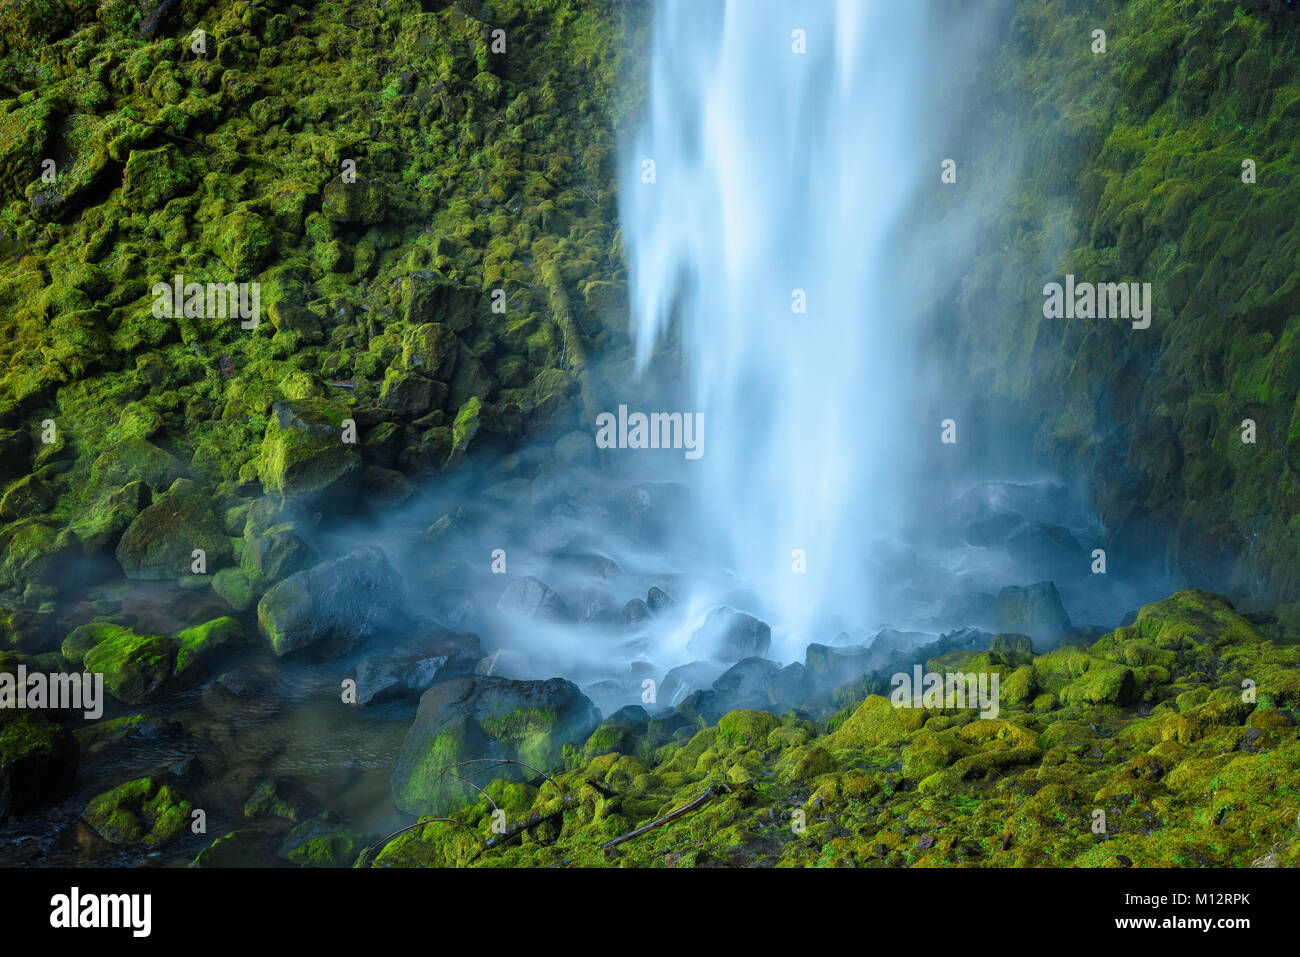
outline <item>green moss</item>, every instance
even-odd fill
[[[138,844],[147,847],[161,846],[179,837],[189,826],[194,805],[188,797],[166,784],[152,778],[142,778],[121,785],[92,799],[81,816],[101,837],[113,844]]]

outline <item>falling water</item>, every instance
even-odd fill
[[[912,493],[906,476],[904,428],[915,363],[909,329],[912,308],[898,241],[918,175],[917,98],[925,41],[925,3],[848,0],[815,2],[660,0],[656,8],[646,120],[625,158],[622,221],[632,280],[632,309],[639,364],[643,367],[678,325],[695,410],[704,412],[705,455],[691,466],[700,523],[718,563],[754,590],[770,615],[779,646],[799,650],[801,640],[826,640],[840,628],[871,623],[889,586],[878,556]],[[800,552],[806,557],[806,574],[796,572]]]

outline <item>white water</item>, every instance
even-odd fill
[[[838,629],[873,625],[891,583],[878,555],[914,496],[904,478],[906,449],[917,442],[907,408],[917,363],[909,331],[912,305],[896,236],[922,168],[938,181],[938,159],[915,156],[925,41],[923,0],[785,0],[662,0],[656,5],[648,116],[625,160],[621,221],[630,264],[634,332],[642,368],[677,317],[696,410],[704,413],[705,455],[690,466],[702,527],[716,562],[759,595],[774,627],[774,648],[800,656],[804,642],[829,640]],[[791,312],[795,289],[807,293],[807,314]],[[807,574],[793,572],[795,549],[806,553]],[[805,31],[807,53],[792,52],[795,30]],[[645,159],[654,160],[657,182],[642,182]]]

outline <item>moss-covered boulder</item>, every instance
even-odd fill
[[[309,650],[320,655],[353,648],[372,637],[394,627],[403,607],[404,587],[401,579],[380,547],[370,546],[293,575],[271,588],[258,602],[258,626],[278,657]]]
[[[321,210],[332,223],[349,226],[371,225],[382,222],[386,215],[387,195],[383,187],[375,181],[357,176],[354,182],[344,182],[341,177],[331,180],[326,187],[322,198]]]
[[[213,512],[210,496],[196,482],[179,478],[159,499],[138,514],[124,532],[115,550],[117,558],[128,578],[139,580],[175,579],[191,573],[195,550],[203,550],[206,572],[210,573],[228,563],[232,555],[232,546]]]
[[[226,568],[218,571],[213,577],[212,589],[237,612],[242,612],[252,605],[256,597],[253,591],[251,582],[246,574],[238,568]]]
[[[113,844],[157,847],[179,838],[190,826],[194,803],[187,795],[156,779],[146,777],[123,784],[92,799],[82,813],[82,818],[105,840]]]
[[[600,711],[572,682],[557,678],[541,681],[520,681],[478,675],[453,678],[424,692],[415,721],[406,737],[391,780],[397,807],[414,814],[440,814],[456,808],[470,791],[452,775],[453,766],[462,761],[497,758],[520,761],[542,771],[551,771],[562,765],[564,744],[582,745],[600,723]],[[494,772],[494,776],[517,780],[534,778],[536,773],[512,764]],[[457,773],[470,778],[475,768],[471,764]]]
[[[86,671],[104,675],[105,688],[118,700],[130,704],[143,704],[161,697],[174,688],[177,647],[168,637],[157,635],[142,635],[126,628],[105,628],[99,632],[97,642],[83,654],[82,663]]]
[[[176,649],[175,675],[183,681],[197,676],[208,661],[215,656],[218,648],[244,640],[244,630],[239,620],[226,616],[184,629],[171,637]]]
[[[480,317],[478,292],[471,287],[455,282],[430,270],[422,270],[403,276],[401,288],[401,301],[404,318],[413,328],[429,324],[439,324],[454,333],[461,332],[474,326]]]
[[[123,534],[137,515],[152,503],[152,497],[149,487],[145,482],[137,480],[105,493],[77,520],[70,526],[81,543],[83,550],[86,554],[95,554],[106,550],[115,549]]]
[[[326,507],[338,510],[350,508],[360,487],[363,464],[355,443],[345,442],[345,423],[350,417],[346,407],[322,399],[303,399],[274,403],[257,460],[257,472],[266,491],[300,499],[306,507]]]

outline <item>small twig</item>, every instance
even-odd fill
[[[564,793],[563,788],[552,778],[544,772],[523,762],[511,759],[489,758],[481,758],[479,759],[471,759],[459,762],[451,767],[458,767],[467,764],[494,762],[489,770],[507,764],[514,764],[530,770],[544,778],[555,786],[560,793]]]
[[[664,825],[693,811],[702,806],[714,797],[730,790],[725,784],[720,783],[711,786],[698,798],[688,804],[644,825],[600,845],[600,850],[608,849],[640,835]]]

